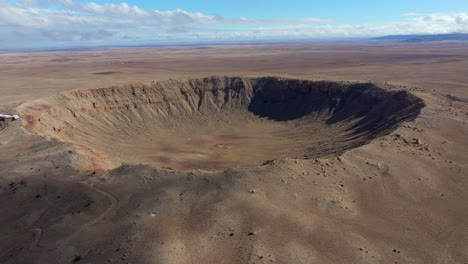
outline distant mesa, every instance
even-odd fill
[[[55,58],[57,59],[52,59],[49,61],[54,62],[63,62],[74,61],[78,59],[61,58]]]
[[[99,75],[110,75],[117,74],[121,74],[121,72],[115,71],[104,71],[102,72],[95,72],[92,74]]]
[[[409,43],[427,42],[442,41],[468,41],[468,34],[464,33],[453,33],[449,34],[443,34],[421,35],[392,35],[375,38],[375,40],[386,41],[408,42]]]
[[[78,90],[63,92],[51,97],[24,104],[18,109],[25,118],[23,128],[53,141],[70,143],[77,151],[76,166],[92,172],[99,172],[119,166],[123,163],[139,163],[178,170],[197,169],[215,171],[237,166],[261,166],[265,161],[289,157],[306,159],[337,155],[391,132],[403,122],[414,119],[425,105],[422,100],[406,91],[391,91],[370,83],[350,83],[288,79],[273,77],[250,78],[236,77],[210,77],[198,79],[161,81],[146,85],[141,84],[86,90]]]

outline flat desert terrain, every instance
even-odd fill
[[[411,44],[384,42],[316,42],[312,43],[178,46],[91,49],[64,51],[0,52],[0,113],[20,115],[21,119],[1,124],[0,133],[0,263],[463,263],[468,264],[468,46],[466,42],[440,42]]]

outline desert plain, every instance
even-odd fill
[[[9,122],[0,132],[0,263],[468,263],[468,44],[454,41],[425,43],[371,42],[332,42],[103,48],[74,50],[0,52],[0,113],[19,113],[21,120]]]

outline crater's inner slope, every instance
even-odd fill
[[[365,143],[374,138],[392,131],[399,123],[416,117],[424,105],[423,101],[405,91],[389,91],[368,83],[347,84],[323,81],[319,82],[273,78],[212,77],[185,81],[170,80],[149,85],[136,85],[89,90],[78,90],[61,93],[52,97],[25,104],[19,109],[26,123],[23,127],[51,140],[72,143],[77,149],[81,160],[87,160],[98,169],[104,170],[126,163],[141,163],[176,169],[194,169],[217,170],[234,166],[257,165],[269,160],[286,157],[299,158],[309,158],[337,154]]]

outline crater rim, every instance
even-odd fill
[[[213,114],[207,118],[217,117],[221,119],[238,110],[253,114],[253,116],[240,116],[240,121],[244,118],[257,118],[270,129],[274,130],[269,122],[300,126],[300,122],[321,120],[327,126],[342,125],[343,130],[337,140],[344,142],[349,141],[350,145],[342,144],[335,150],[326,151],[321,155],[304,149],[299,155],[282,155],[256,159],[250,164],[242,162],[238,164],[227,161],[230,157],[221,158],[227,165],[207,165],[207,167],[175,167],[160,165],[164,161],[158,163],[130,161],[129,164],[142,164],[180,171],[194,170],[219,171],[236,167],[254,167],[263,165],[274,160],[299,159],[305,160],[340,155],[347,151],[369,143],[376,138],[389,134],[404,122],[412,120],[418,116],[425,105],[422,99],[405,90],[392,90],[372,82],[356,82],[325,80],[316,81],[303,79],[276,77],[240,77],[213,76],[200,78],[176,80],[172,79],[159,81],[149,84],[132,84],[120,86],[64,91],[48,97],[25,103],[17,109],[23,118],[23,129],[41,136],[50,141],[70,143],[75,151],[73,165],[78,168],[87,172],[98,173],[119,167],[123,162],[106,153],[105,147],[93,145],[92,137],[70,138],[70,131],[88,133],[92,132],[81,129],[80,125],[90,124],[82,121],[97,116],[96,113],[116,110],[116,115],[127,117],[126,112],[132,115],[148,105],[149,108],[141,112],[143,121],[154,105],[160,104],[168,109],[161,114],[173,113],[190,113],[189,117],[202,118],[207,114]],[[157,102],[142,95],[156,93],[162,100]],[[293,118],[285,118],[283,109],[290,109],[291,105],[299,106],[288,112]],[[178,101],[183,104],[180,111],[168,110],[176,106]],[[308,100],[324,103],[323,107],[312,104],[307,106]],[[272,131],[273,139],[275,134],[284,135],[283,130]],[[178,116],[176,121],[189,121],[184,116]],[[326,98],[312,97],[326,94],[331,97]],[[120,94],[125,97],[122,101],[108,99],[119,99]],[[309,141],[305,134],[305,139],[299,146]],[[252,133],[259,129],[253,124]],[[173,159],[182,154],[176,151]],[[148,104],[140,107],[139,103],[145,102]],[[71,99],[82,100],[78,104]],[[277,143],[282,144],[281,135]],[[199,140],[210,143],[210,139]],[[59,118],[62,113],[67,118]],[[135,120],[141,117],[130,116]],[[366,102],[372,106],[367,108]],[[182,145],[182,149],[189,145]]]

